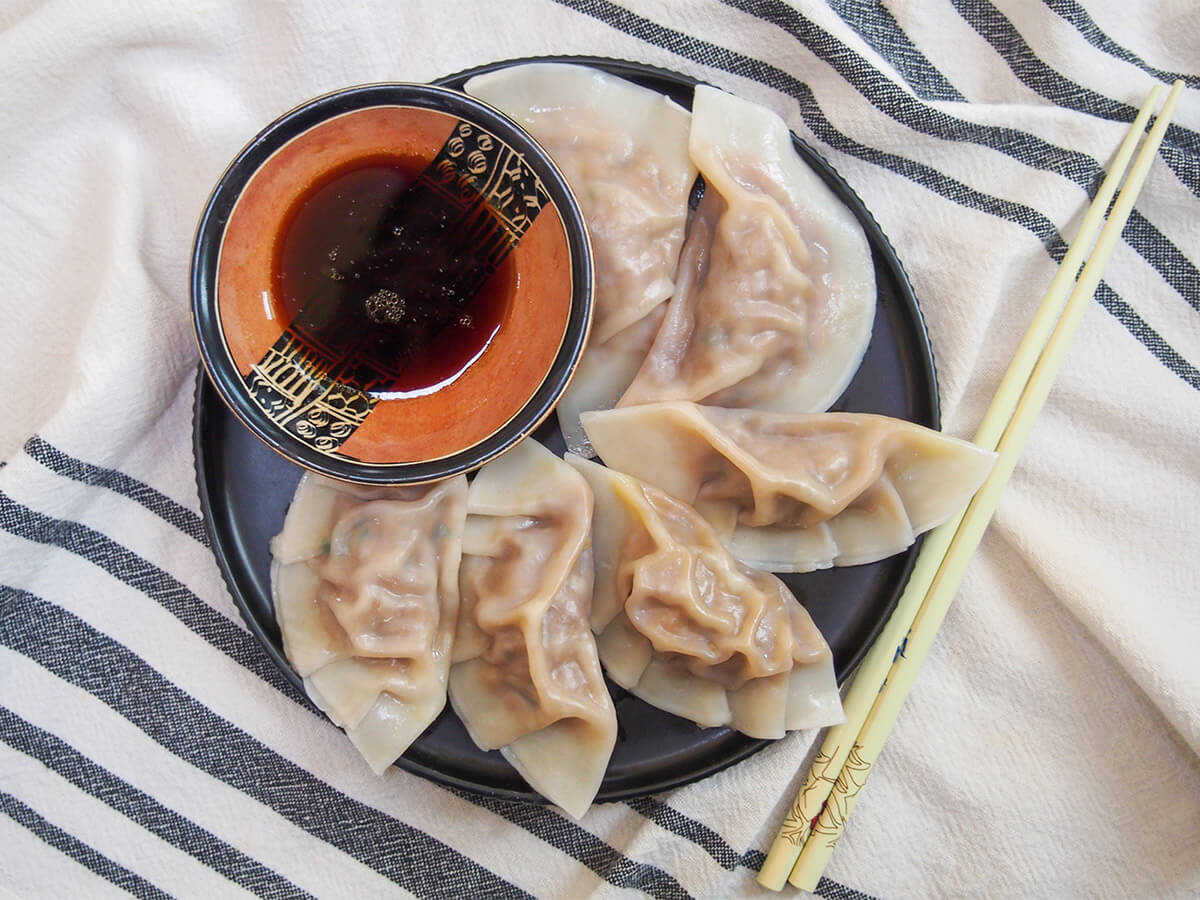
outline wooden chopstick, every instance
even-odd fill
[[[954,538],[966,516],[971,514],[980,537],[1025,439],[1016,435],[1006,443],[1001,438],[1019,405],[1033,402],[1022,397],[1032,372],[1046,381],[1038,403],[1027,407],[1025,434],[1044,401],[1058,364],[1039,364],[1042,349],[1058,319],[1069,292],[1075,301],[1074,325],[1064,328],[1055,353],[1059,361],[1093,291],[1156,151],[1181,88],[1177,82],[1154,128],[1136,164],[1101,241],[1085,274],[1092,283],[1089,289],[1083,280],[1071,293],[1073,277],[1101,222],[1162,90],[1156,85],[1119,148],[1111,168],[1081,224],[1078,237],[1067,252],[976,434],[976,444],[1011,456],[1004,478],[989,478],[980,495],[992,485],[990,510],[978,504],[928,534],[907,586],[892,617],[862,664],[844,701],[847,723],[830,729],[758,876],[759,883],[778,891],[791,873],[792,884],[813,889],[908,688],[958,585],[968,559],[979,540],[956,542]],[[944,560],[952,554],[963,554],[956,577],[952,566],[939,578]],[[944,599],[940,614],[925,601],[932,588]],[[829,840],[810,840],[813,822]],[[1120,224],[1113,227],[1123,200],[1125,207]],[[918,629],[930,629],[929,633],[913,643]],[[907,640],[903,657],[897,650]]]

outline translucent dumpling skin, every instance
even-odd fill
[[[811,413],[828,409],[847,386],[861,362],[871,335],[876,305],[874,270],[869,245],[855,217],[795,152],[786,124],[769,110],[702,84],[695,89],[688,152],[708,185],[683,247],[679,277],[662,325],[644,363],[618,404],[625,406],[668,400],[688,400],[721,406]]]
[[[771,571],[809,571],[836,565],[864,564],[903,551],[923,532],[943,522],[965,506],[991,470],[996,455],[972,444],[903,420],[868,414],[836,413],[793,415],[702,406],[685,402],[667,402],[588,414],[582,419],[593,444],[607,465],[646,481],[695,506],[705,516],[734,555],[753,566]]]
[[[643,482],[568,453],[566,460],[585,476],[595,495],[593,538],[596,583],[591,622],[605,669],[613,680],[646,702],[707,727],[727,725],[754,737],[778,738],[787,730],[828,725],[843,720],[830,649],[805,610],[777,577],[738,563],[722,545],[715,531],[692,507]]]
[[[391,765],[440,713],[445,704],[447,678],[459,606],[458,573],[466,511],[467,482],[463,476],[426,486],[381,489],[351,486],[310,473],[301,478],[281,532],[272,542],[272,596],[288,659],[303,679],[309,698],[341,727],[377,774]]]
[[[460,583],[463,603],[449,684],[450,701],[478,747],[499,750],[535,790],[577,818],[586,812],[599,788],[616,740],[616,713],[605,683],[589,623],[594,579],[590,544],[592,496],[586,481],[568,465],[530,438],[479,471],[471,486]]]

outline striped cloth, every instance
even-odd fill
[[[260,126],[299,101],[348,83],[432,78],[494,59],[549,53],[598,54],[656,63],[715,83],[771,107],[835,165],[873,211],[904,261],[924,310],[937,359],[946,431],[970,435],[1128,121],[1154,82],[1183,78],[1188,87],[1148,183],[1002,506],[818,893],[822,896],[1195,896],[1200,890],[1200,633],[1196,537],[1200,532],[1200,163],[1200,17],[1191,1],[1083,4],[1074,0],[942,0],[938,3],[746,0],[660,4],[573,0],[153,4],[8,1],[0,6],[0,367],[0,885],[18,897],[433,896],[758,896],[754,879],[815,736],[797,733],[724,773],[668,794],[594,808],[580,824],[548,808],[491,801],[440,787],[396,769],[374,778],[341,734],[293,694],[244,627],[217,571],[198,512],[191,447],[192,388],[197,366],[187,302],[187,268],[195,218],[224,165]]]

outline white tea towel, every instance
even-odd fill
[[[804,768],[814,734],[794,734],[722,773],[664,795],[594,807],[579,824],[552,810],[453,792],[397,769],[376,779],[340,732],[296,700],[243,624],[217,570],[200,517],[190,441],[196,362],[186,283],[195,218],[224,166],[263,125],[300,101],[356,82],[432,79],[492,60],[544,54],[593,54],[647,62],[701,78],[770,107],[838,169],[877,217],[909,273],[933,340],[946,432],[970,436],[1125,128],[1154,82],[1183,78],[1188,86],[1145,189],[1014,478],[818,892],[827,898],[956,896],[1181,897],[1200,894],[1200,556],[1200,60],[1200,15],[1189,1],[1082,4],[1076,0],[945,0],[931,4],[748,0],[670,3],[545,0],[325,3],[10,0],[0,7],[0,547],[0,885],[20,897],[427,896],[769,896],[753,879]]]

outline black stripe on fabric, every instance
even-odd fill
[[[1074,27],[1085,39],[1089,44],[1114,57],[1135,65],[1145,72],[1166,83],[1181,80],[1190,88],[1200,88],[1200,76],[1169,72],[1150,65],[1138,55],[1113,41],[1095,22],[1080,3],[1073,0],[1043,0],[1046,6]]]
[[[1193,308],[1200,311],[1200,271],[1170,240],[1165,238],[1137,209],[1133,209],[1122,231],[1122,238],[1144,258],[1176,291]],[[1154,253],[1154,258],[1150,259],[1149,253]]]
[[[685,815],[657,798],[645,797],[625,801],[627,805],[644,817],[666,830],[695,844],[707,853],[724,869],[732,871],[747,863],[721,835],[705,825]]]
[[[108,489],[140,504],[205,546],[209,546],[209,539],[200,516],[148,485],[118,470],[98,466],[75,458],[54,447],[38,435],[33,435],[23,447],[27,455],[57,475],[85,484]]]
[[[170,574],[99,532],[73,521],[52,518],[23,506],[0,491],[0,528],[20,537],[40,544],[59,547],[92,563],[114,577],[158,602],[191,630],[244,667],[302,705],[308,705],[258,645],[254,637],[214,610]]]
[[[972,143],[995,150],[1031,168],[1058,174],[1080,186],[1091,197],[1106,174],[1098,162],[1085,153],[1065,149],[1018,129],[978,124],[958,118],[921,102],[898,87],[845,44],[780,0],[723,0],[729,5],[769,22],[792,36],[833,68],[871,104],[897,122],[916,131],[944,140]],[[1134,209],[1121,237],[1143,257],[1185,301],[1200,311],[1200,272],[1166,236]],[[875,23],[878,30],[886,29],[887,21]]]
[[[1135,209],[1122,233],[1123,239],[1151,264],[1188,304],[1200,311],[1200,272],[1182,252]],[[888,57],[889,48],[907,39],[889,12],[877,4],[850,4],[857,12],[855,18],[846,20],[868,40],[868,34],[885,33],[895,27],[896,33],[886,40],[881,40],[876,49],[895,67],[899,60]],[[1181,166],[1192,172],[1195,182],[1200,184],[1200,157],[1169,147],[1166,152],[1174,162],[1172,168]],[[1092,195],[1103,174],[1093,160],[1080,154],[1086,161],[1083,180],[1074,179]],[[922,57],[910,62],[926,66],[940,77],[941,73]],[[1015,158],[1041,168],[1036,162],[1030,163],[1030,157],[1022,153]],[[845,0],[830,0],[833,7],[844,4]],[[907,117],[897,120],[909,125]]]
[[[593,834],[560,814],[545,807],[476,795],[454,788],[447,788],[452,792],[523,828],[553,847],[577,860],[616,887],[637,890],[663,900],[688,900],[691,896],[673,876],[658,867],[636,861],[620,853]]]
[[[1189,151],[1172,145],[1164,141],[1160,148],[1159,155],[1185,187],[1189,187],[1196,196],[1200,197],[1200,150]]]
[[[1102,281],[1095,292],[1095,299],[1159,360],[1171,371],[1193,388],[1200,390],[1200,371],[1184,358],[1153,329],[1114,291]]]
[[[688,817],[656,798],[640,798],[626,802],[630,807],[665,829],[698,845],[725,869],[732,871],[742,867],[759,872],[766,860],[766,853],[753,847],[740,855],[716,832],[702,823]],[[819,896],[860,900],[875,900],[868,895],[822,876],[816,891]]]
[[[817,896],[831,900],[877,900],[873,896],[861,891],[845,886],[822,875],[814,892]]]
[[[166,679],[134,653],[64,609],[21,590],[0,586],[0,612],[6,627],[0,630],[0,643],[29,658],[58,677],[95,696],[164,747],[198,769],[261,802],[293,824],[351,856],[420,897],[528,897],[526,893],[435,838],[346,795],[237,728]]]
[[[1038,57],[1009,19],[989,3],[976,0],[950,0],[961,17],[988,42],[1021,82],[1041,96],[1062,107],[1109,120],[1128,123],[1136,117],[1137,109],[1131,105],[1108,98],[1067,78]],[[1200,198],[1200,177],[1194,165],[1187,165],[1181,150],[1195,156],[1200,153],[1200,134],[1173,123],[1167,128],[1161,156],[1184,185]]]
[[[741,864],[746,867],[756,872],[760,871],[766,860],[766,855],[763,851],[753,848],[743,853]]]
[[[972,143],[1004,154],[1025,165],[1059,175],[1086,189],[1090,188],[1102,174],[1099,164],[1086,154],[1061,147],[1018,129],[977,123],[957,117],[922,102],[899,87],[843,42],[781,0],[722,0],[728,5],[774,26],[791,36],[828,65],[877,109],[897,122],[917,132],[943,140]],[[876,22],[873,26],[881,31],[887,22]],[[932,72],[939,71],[922,59]]]
[[[0,810],[44,842],[120,888],[144,900],[171,900],[170,896],[142,877],[120,865],[47,820],[23,802],[8,793],[0,791]]]
[[[1056,263],[1065,255],[1065,245],[1050,219],[1030,207],[982,193],[926,165],[858,143],[833,128],[821,110],[810,88],[793,76],[769,64],[704,41],[687,36],[636,15],[605,0],[555,0],[562,5],[591,16],[622,32],[702,65],[745,77],[792,96],[797,102],[800,114],[817,139],[837,150],[889,170],[961,206],[982,211],[1024,227],[1041,240]],[[1192,387],[1200,391],[1200,372],[1183,358],[1102,281],[1097,297],[1102,290],[1111,302],[1100,302],[1158,361]]]
[[[700,846],[721,866],[730,871],[743,867],[758,872],[765,862],[766,856],[761,850],[751,849],[740,855],[717,833],[703,824],[684,815],[656,798],[640,798],[626,802],[629,806],[661,827]],[[826,877],[821,877],[815,893],[819,896],[836,900],[875,900],[869,895],[836,882]]]
[[[924,56],[909,38],[886,7],[878,0],[828,0],[829,6],[883,58],[897,71],[918,96],[930,100],[964,102],[965,98]]]
[[[36,759],[68,781],[173,846],[187,853],[228,879],[260,897],[271,898],[307,898],[311,896],[271,869],[239,851],[203,828],[97,764],[58,737],[41,729],[7,709],[0,707],[0,740],[17,750]]]

